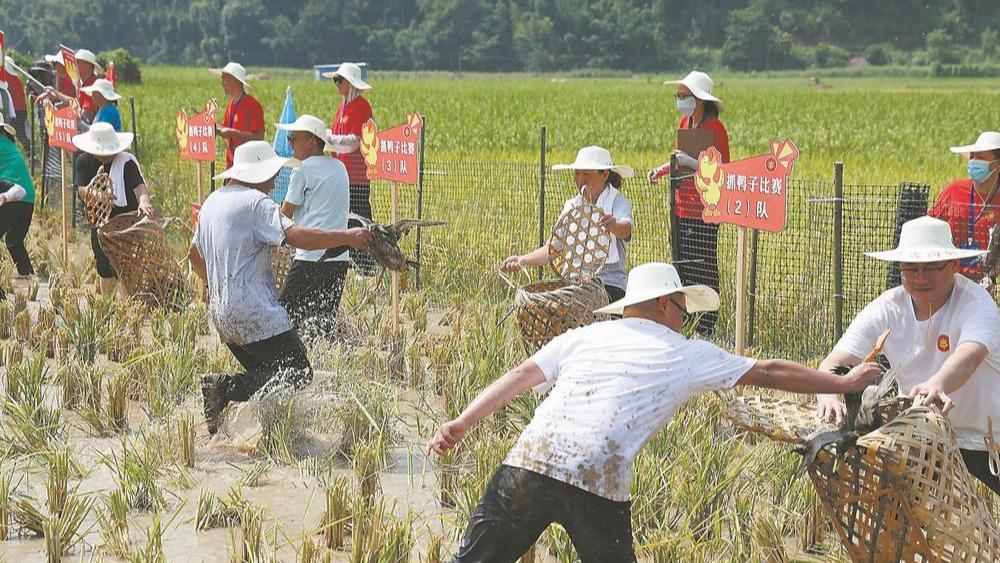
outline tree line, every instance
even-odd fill
[[[34,56],[54,52],[57,42],[98,52],[122,47],[148,64],[217,65],[233,59],[247,64],[301,67],[344,60],[367,61],[375,68],[486,71],[564,71],[595,68],[634,71],[676,71],[694,67],[757,70],[843,66],[862,57],[871,64],[979,64],[996,56],[997,34],[993,27],[1000,21],[1000,3],[995,0],[719,0],[425,0],[135,0],[31,0],[0,0],[9,47]]]

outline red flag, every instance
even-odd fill
[[[115,86],[117,86],[115,67],[113,61],[109,61],[105,69],[105,78],[109,81]]]
[[[74,86],[77,90],[77,95],[79,95],[79,90],[81,86],[81,79],[74,51],[68,47],[60,45],[64,65],[67,75]]]

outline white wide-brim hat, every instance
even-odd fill
[[[96,73],[104,74],[102,66],[98,63],[96,55],[92,51],[85,49],[80,49],[75,54],[76,61],[83,61],[94,65]]]
[[[935,262],[969,258],[985,254],[987,250],[964,249],[954,247],[951,229],[947,222],[928,216],[924,216],[905,222],[902,227],[898,247],[889,251],[871,252],[864,253],[870,257],[881,260],[895,262],[918,263]]]
[[[696,98],[706,101],[714,102],[717,106],[720,113],[724,108],[724,104],[720,99],[712,95],[713,81],[709,75],[703,72],[697,71],[692,71],[681,80],[667,81],[663,85],[683,85],[687,87]]]
[[[615,172],[624,178],[630,178],[634,176],[634,170],[628,165],[614,165],[608,150],[598,146],[589,146],[580,149],[577,154],[576,159],[572,164],[557,164],[552,166],[552,170],[610,170]]]
[[[307,132],[312,134],[324,141],[324,152],[332,152],[335,148],[327,141],[325,133],[326,129],[326,125],[323,121],[316,117],[308,114],[303,114],[297,118],[295,122],[288,124],[276,124],[276,127],[281,130]]]
[[[980,134],[975,143],[968,145],[950,147],[950,151],[954,153],[966,153],[988,151],[992,151],[1000,149],[1000,132],[990,131],[985,131]]]
[[[655,262],[637,266],[630,271],[624,297],[594,312],[622,315],[625,307],[672,294],[681,293],[685,295],[685,309],[690,313],[713,311],[719,309],[719,297],[716,291],[705,285],[683,286],[674,265]]]
[[[297,159],[278,156],[271,145],[265,141],[257,140],[247,142],[237,147],[234,152],[233,165],[228,169],[214,177],[214,179],[232,179],[249,184],[260,184],[276,176],[282,167],[296,168],[301,164]]]
[[[75,146],[82,151],[95,156],[109,156],[117,154],[128,149],[135,138],[132,133],[117,133],[111,124],[104,122],[95,122],[86,133],[79,134],[73,137],[72,141]]]
[[[372,86],[366,82],[361,77],[361,69],[357,64],[345,62],[340,64],[336,71],[322,73],[322,76],[328,78],[340,77],[345,79],[356,89],[362,91],[372,90]]]
[[[0,111],[0,129],[3,129],[12,139],[16,137],[16,130],[11,124],[7,123],[2,111]]]
[[[81,92],[92,96],[95,92],[100,93],[102,97],[109,101],[116,101],[122,99],[122,96],[116,93],[114,89],[114,85],[109,80],[103,79],[98,79],[90,86],[81,88]]]
[[[241,64],[234,62],[229,62],[221,69],[210,69],[210,72],[218,75],[227,74],[231,76],[243,84],[245,88],[249,90],[251,87],[247,80],[247,71]]]
[[[44,57],[44,60],[49,63],[59,64],[65,66],[62,51],[60,50],[57,54],[53,55],[48,55],[47,53]]]

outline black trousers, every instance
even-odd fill
[[[453,563],[495,563],[514,562],[525,553],[551,523],[558,523],[566,529],[582,563],[635,562],[631,525],[631,503],[612,501],[561,481],[524,469],[501,465],[494,474],[472,515]]]
[[[226,344],[245,370],[244,374],[226,375],[220,383],[223,387],[226,399],[239,402],[246,401],[267,384],[274,383],[284,383],[295,389],[302,388],[312,380],[313,372],[306,354],[305,346],[296,331],[293,329],[266,339],[244,345]]]
[[[370,185],[350,185],[350,212],[369,219],[373,218],[372,209],[370,199]],[[358,267],[363,275],[372,275],[374,271],[374,260],[370,254],[366,252],[357,250],[352,248],[350,251],[350,258]],[[360,222],[351,218],[348,222],[348,228],[358,227],[362,226]]]
[[[117,278],[116,272],[112,266],[106,254],[100,245],[97,230],[91,227],[91,245],[95,260],[96,271],[101,278]]]
[[[1000,495],[1000,477],[993,475],[989,468],[988,455],[987,451],[960,449],[960,452],[967,467],[970,473],[986,485],[995,494]]]
[[[347,261],[313,262],[294,260],[288,272],[279,300],[307,342],[319,337],[331,340],[336,337],[336,320],[348,265]]]
[[[699,219],[674,218],[678,222],[679,242],[678,254],[679,262],[676,266],[682,283],[686,285],[703,284],[719,292],[720,288],[717,245],[718,245],[718,225],[707,224]],[[709,336],[713,333],[718,317],[717,311],[702,313],[696,329],[700,335]]]
[[[0,238],[4,239],[6,246],[15,265],[19,275],[33,275],[34,271],[24,242],[32,221],[34,207],[33,203],[17,201],[6,203],[0,207]]]

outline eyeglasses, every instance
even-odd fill
[[[297,139],[297,137],[292,134],[288,134],[287,136],[287,140],[289,144],[294,144]]]
[[[676,93],[674,96],[678,101],[693,97],[695,96],[692,94],[686,94]]]
[[[900,264],[900,274],[910,276],[921,274],[931,275],[940,272],[946,268],[951,263],[948,261],[943,262],[920,264]]]
[[[686,308],[687,307],[682,306],[679,302],[670,297],[666,297],[670,302],[681,311],[684,322],[686,322],[690,319],[691,315]]]

